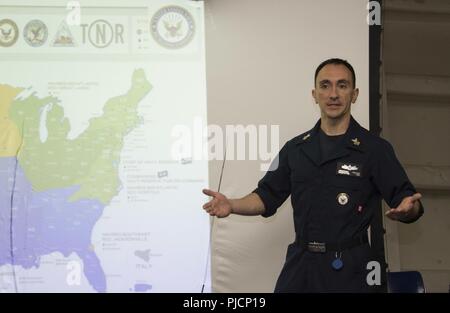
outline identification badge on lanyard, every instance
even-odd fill
[[[343,267],[343,262],[341,258],[342,257],[342,253],[340,252],[338,257],[338,253],[336,252],[335,258],[332,262],[332,268],[337,271],[341,270]]]

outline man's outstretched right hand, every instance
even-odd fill
[[[216,216],[222,218],[229,216],[232,212],[232,208],[230,200],[222,194],[208,189],[203,189],[203,193],[214,198],[212,200],[203,205],[203,209],[212,216]]]

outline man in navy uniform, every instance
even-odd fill
[[[356,88],[354,68],[346,61],[341,59],[329,59],[319,65],[315,73],[315,89],[311,92],[321,111],[321,118],[311,130],[288,141],[279,152],[277,168],[266,173],[252,193],[240,199],[228,199],[223,194],[205,189],[204,193],[214,198],[202,207],[211,215],[221,218],[231,214],[272,216],[291,194],[296,238],[295,242],[289,245],[284,266],[276,283],[275,292],[369,292],[373,290],[366,280],[368,263],[376,259],[368,241],[367,231],[382,196],[391,209],[385,215],[391,219],[406,223],[415,222],[423,213],[423,208],[419,200],[421,196],[415,189],[395,155],[393,148],[386,140],[371,134],[357,123],[351,115],[351,104],[357,100],[359,90]]]

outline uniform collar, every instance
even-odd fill
[[[349,126],[344,136],[343,140],[344,144],[338,146],[338,148],[334,150],[332,154],[325,159],[321,161],[321,155],[319,137],[319,133],[321,122],[320,118],[313,128],[308,132],[301,135],[296,138],[296,145],[299,145],[308,157],[318,166],[324,163],[350,154],[350,150],[354,150],[362,152],[364,151],[364,144],[361,139],[361,130],[362,128],[355,119],[351,115]]]
[[[351,116],[349,127],[346,133],[345,139],[347,148],[359,151],[364,152],[364,148],[365,146],[362,139],[362,133],[363,127]]]

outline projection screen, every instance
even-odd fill
[[[177,145],[177,128],[189,134],[193,120],[206,121],[206,92],[203,3],[185,0],[119,1],[0,1],[0,250],[1,292],[192,292],[209,291],[209,219],[200,209],[203,199],[200,190],[208,184],[208,164],[206,159],[194,158],[187,144]]]

